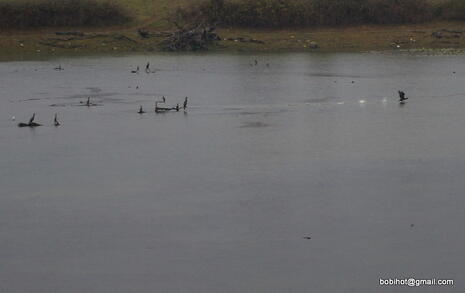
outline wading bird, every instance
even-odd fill
[[[21,127],[34,127],[41,126],[41,124],[34,122],[35,117],[35,113],[34,112],[31,118],[30,117],[29,123],[19,123],[18,126]]]
[[[185,97],[185,99],[183,105],[183,109],[186,110],[187,109],[188,101],[188,97]]]
[[[57,118],[57,113],[55,113],[54,120],[54,126],[60,126],[61,125]]]

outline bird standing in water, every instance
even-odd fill
[[[32,125],[34,121],[35,117],[35,113],[32,114],[34,115],[30,118],[29,123],[29,125]]]
[[[132,70],[131,73],[139,73],[139,67],[138,65],[136,70]]]
[[[188,97],[185,97],[185,99],[183,105],[183,109],[186,110],[187,108],[188,101]]]
[[[398,91],[399,97],[399,102],[401,103],[405,103],[406,99],[407,101],[408,99],[406,96],[405,92],[401,91]]]
[[[145,69],[146,73],[150,73],[150,63],[148,62]]]
[[[144,111],[142,106],[140,106],[138,113],[141,114],[145,113],[145,111]]]
[[[41,124],[34,122],[35,117],[35,113],[32,114],[34,115],[30,118],[29,123],[19,123],[18,126],[21,127],[29,127],[33,128],[34,127],[41,126]]]
[[[54,126],[60,126],[60,123],[57,118],[57,113],[55,113],[54,120]]]
[[[86,102],[86,106],[90,107],[91,105],[90,100],[90,96],[89,96]]]

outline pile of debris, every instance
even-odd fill
[[[438,31],[434,31],[431,36],[438,39],[447,38],[460,38],[461,36],[464,32],[463,30],[456,30],[442,29]]]
[[[180,29],[168,36],[165,40],[161,42],[161,46],[163,50],[172,51],[193,51],[204,50],[208,48],[208,46],[222,39],[214,32],[216,27],[206,27],[198,26],[192,29]]]

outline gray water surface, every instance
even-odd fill
[[[87,292],[253,292],[465,292],[465,58],[461,56],[409,56],[370,54],[283,54],[275,55],[170,55],[76,58],[36,62],[0,62],[0,292],[14,293]],[[379,278],[446,278],[455,280],[454,287],[423,287],[419,289],[379,286]],[[154,101],[164,96],[172,107],[189,95],[189,110],[158,115],[153,112]],[[16,127],[17,122],[27,122],[34,111],[38,122],[45,125],[34,129]],[[411,99],[403,107],[396,102],[398,89],[404,90]],[[89,96],[102,106],[86,108],[79,103]],[[63,124],[59,128],[51,126],[55,112]],[[149,60],[156,73],[146,74],[143,69]],[[149,113],[137,115],[139,104]],[[139,64],[141,74],[129,73]],[[65,71],[54,70],[60,63]],[[259,66],[249,66],[257,58]]]

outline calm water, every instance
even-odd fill
[[[464,292],[465,258],[465,57],[435,57],[352,54],[317,55],[293,54],[285,55],[169,55],[63,59],[40,62],[0,62],[0,292],[76,292],[251,292]],[[379,287],[379,278],[455,278],[454,287],[431,288]],[[190,96],[189,112],[153,114],[154,101],[164,95],[171,106]],[[34,111],[43,126],[35,129],[17,128],[17,122],[26,122]],[[130,74],[137,65],[143,69],[149,60],[156,74]],[[411,100],[402,107],[396,102],[397,89],[406,91]],[[77,106],[88,96],[103,106],[89,108]],[[53,113],[58,113],[62,127],[52,127]],[[136,113],[140,104],[148,111],[144,116]],[[52,70],[61,63],[63,71]],[[249,66],[257,58],[259,66]]]

